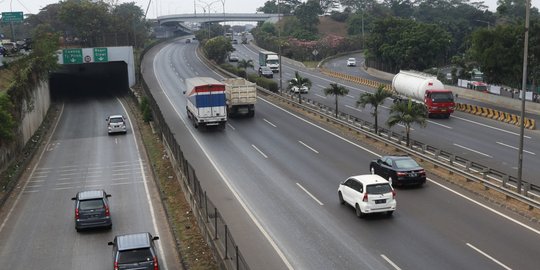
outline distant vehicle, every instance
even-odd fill
[[[308,93],[309,91],[309,87],[306,85],[300,87],[296,86],[292,86],[291,82],[289,82],[289,88],[291,92],[296,93],[296,94],[300,92],[301,93]],[[291,79],[294,80],[296,80],[296,78]]]
[[[238,40],[237,39],[233,39],[232,42],[232,44],[238,44]]]
[[[488,92],[488,86],[486,83],[479,81],[471,81],[467,83],[467,88],[472,89],[476,91],[484,92]]]
[[[355,67],[356,65],[356,59],[354,58],[351,58],[347,59],[347,66],[350,66]]]
[[[108,199],[111,195],[107,194],[104,190],[90,190],[78,192],[76,196],[71,199],[75,201],[75,227],[77,231],[85,229],[100,227],[112,228],[112,221]]]
[[[5,50],[5,56],[7,56],[15,54],[19,51],[18,45],[14,42],[2,42],[2,46]]]
[[[126,134],[127,132],[126,121],[123,115],[112,115],[106,118],[108,131],[108,134],[117,133],[122,133]]]
[[[343,204],[347,203],[355,208],[357,217],[363,217],[367,214],[384,212],[390,217],[396,209],[397,203],[395,198],[396,194],[394,190],[388,181],[377,175],[367,174],[369,175],[362,175],[352,176],[339,184],[338,191],[339,202]]]
[[[154,241],[159,240],[159,236],[153,236],[147,232],[128,234],[115,236],[114,240],[107,244],[113,246],[113,266],[115,270],[133,269],[142,270],[159,270],[159,261],[155,246]]]
[[[199,125],[210,126],[218,126],[222,129],[225,129],[227,120],[227,116],[226,111],[227,109],[225,91],[225,84],[209,77],[196,77],[185,79],[186,91],[183,92],[186,96],[187,103],[186,108],[188,118],[192,120],[194,127],[198,128]]]
[[[242,78],[228,78],[223,81],[225,85],[225,91],[227,108],[227,112],[228,116],[234,116],[239,114],[243,114],[249,117],[253,117],[255,113],[255,106],[257,99],[257,91],[256,84],[246,80]]]
[[[426,181],[426,172],[415,160],[408,156],[382,156],[381,158],[371,161],[370,166],[370,172],[386,179],[394,186],[411,185],[423,185]]]
[[[275,52],[264,51],[260,51],[259,54],[259,66],[267,66],[274,72],[279,72],[279,59],[278,54],[274,53]]]
[[[262,76],[268,78],[273,78],[273,72],[269,67],[265,66],[261,67],[260,66],[258,72],[259,76]]]
[[[188,37],[185,41],[186,45],[187,44],[191,43],[191,39],[189,38]]]
[[[454,111],[454,97],[452,91],[444,89],[444,85],[435,76],[428,74],[415,71],[403,71],[403,70],[394,76],[392,83],[392,88],[398,95],[395,102],[405,101],[409,99],[419,103],[424,104],[428,112],[428,117],[436,115],[441,115],[448,119]]]
[[[229,54],[228,59],[229,62],[237,62],[239,61],[239,57],[235,54]]]

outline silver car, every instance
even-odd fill
[[[106,118],[108,131],[108,134],[117,133],[124,133],[124,135],[127,131],[126,120],[123,115],[112,115]]]
[[[71,199],[75,201],[75,227],[77,231],[84,229],[103,227],[110,229],[112,226],[112,221],[108,199],[111,195],[106,193],[104,190],[90,190],[78,192],[76,196]]]

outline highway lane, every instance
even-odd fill
[[[429,119],[426,128],[415,126],[411,134],[412,138],[448,151],[512,175],[517,175],[517,147],[519,143],[519,128],[500,122],[456,111],[450,119]],[[303,96],[333,108],[335,105],[333,96],[324,97],[323,89],[331,82],[337,82],[347,87],[350,91],[348,96],[340,97],[339,102],[340,111],[350,114],[367,121],[373,122],[372,109],[369,105],[364,108],[356,108],[356,101],[361,93],[374,90],[367,87],[341,80],[328,77],[318,72],[301,67],[293,61],[286,59],[283,63],[283,77],[284,83],[293,76],[294,71],[300,71],[301,75],[310,78],[313,84],[309,94]],[[540,132],[526,130],[524,167],[523,174],[526,180],[540,185],[540,181],[536,176],[540,171],[535,155],[540,154]],[[257,67],[258,60],[256,52],[257,48],[251,45],[234,45],[241,58],[252,59]],[[379,120],[385,128],[384,122],[388,117],[392,100],[387,100],[379,110]],[[404,129],[398,126],[391,130],[403,133]],[[274,80],[278,80],[276,75]]]
[[[293,268],[299,269],[393,269],[390,261],[405,269],[497,269],[499,265],[469,246],[473,246],[515,269],[534,269],[538,263],[533,251],[538,248],[538,231],[532,231],[476,205],[433,183],[429,183],[425,188],[398,190],[398,210],[393,218],[388,219],[377,216],[362,220],[357,219],[352,208],[338,205],[336,191],[338,183],[349,175],[368,172],[368,162],[378,155],[360,143],[354,144],[306,121],[277,108],[261,99],[257,105],[255,119],[233,119],[225,132],[201,132],[190,126],[182,127],[186,122],[185,101],[178,93],[178,80],[196,74],[217,77],[214,73],[207,70],[194,55],[194,47],[186,46],[180,41],[160,47],[153,62],[154,74],[162,89],[152,89],[157,96],[169,96],[159,105],[163,110],[177,114],[168,116],[175,129],[184,134],[186,128],[194,136],[221,175],[252,213]],[[235,239],[249,262],[258,265],[250,245],[256,244],[243,232],[235,234],[235,228],[231,225]],[[203,179],[202,187],[210,187],[215,184],[216,179]],[[236,213],[224,213],[226,220],[233,220],[227,214],[237,217],[241,212],[238,208]],[[191,139],[182,137],[181,145],[189,147]],[[175,70],[182,70],[176,79],[171,63]],[[519,237],[515,237],[507,228],[515,231]],[[219,206],[224,207],[234,202],[225,202]]]
[[[20,192],[19,196],[15,194],[15,201],[9,201],[2,210],[2,223],[0,227],[0,264],[2,269],[112,269],[112,248],[106,244],[116,235],[144,231],[148,231],[155,235],[159,235],[160,262],[163,269],[181,269],[172,237],[144,155],[140,153],[131,128],[126,135],[108,136],[105,119],[109,114],[122,114],[127,115],[119,101],[114,98],[89,98],[66,101],[53,134],[27,180],[23,180],[16,192]],[[77,233],[74,227],[74,204],[71,199],[78,191],[87,189],[105,189],[111,196],[110,201],[113,224],[112,230],[93,230]]]

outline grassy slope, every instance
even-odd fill
[[[334,20],[327,16],[323,16],[325,17],[319,17],[319,21],[318,30],[321,35],[321,36],[325,36],[329,34],[345,37],[347,36],[347,32],[346,25],[345,23],[341,22],[334,21]]]

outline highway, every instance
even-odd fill
[[[115,235],[147,231],[162,238],[158,242],[161,269],[180,269],[179,261],[172,236],[145,156],[140,150],[140,141],[136,140],[130,122],[127,134],[108,136],[105,118],[111,114],[127,114],[119,99],[112,97],[95,97],[82,99],[68,99],[62,105],[58,121],[53,126],[53,133],[43,150],[37,154],[37,161],[27,169],[28,177],[21,180],[8,203],[2,208],[0,230],[0,269],[48,269],[52,270],[71,269],[91,270],[113,269],[112,248],[106,244],[113,239]],[[112,230],[90,230],[77,233],[74,224],[74,203],[71,199],[79,190],[102,189],[113,196],[109,199],[113,225]]]
[[[219,75],[209,70],[196,54],[197,43],[185,44],[181,38],[155,47],[143,59],[143,75],[186,157],[195,168],[202,187],[220,210],[251,269],[537,269],[540,262],[536,251],[540,249],[540,233],[538,224],[528,222],[511,212],[501,213],[496,206],[489,205],[460,190],[456,191],[444,181],[430,175],[430,180],[424,188],[397,189],[398,209],[392,218],[375,215],[364,219],[357,219],[352,207],[340,205],[337,196],[337,185],[348,176],[368,173],[368,162],[381,154],[367,144],[352,141],[305,119],[275,106],[263,98],[259,98],[254,119],[231,119],[225,131],[200,131],[191,126],[186,116],[183,79],[195,76],[210,76],[221,80]],[[421,140],[430,138],[423,133],[438,132],[450,136],[465,132],[454,141],[464,144],[468,141],[467,136],[477,136],[472,129],[478,125],[465,120],[449,119],[453,127],[447,128],[434,124],[412,135]],[[516,135],[487,128],[482,132],[491,132],[508,139]],[[353,104],[362,89],[352,91],[353,98],[347,104]],[[329,79],[313,74],[321,78],[313,84],[328,84]],[[290,76],[293,66],[286,66],[285,75]],[[309,96],[322,93],[319,86]],[[238,51],[246,53],[253,49],[247,49]]]
[[[414,125],[411,134],[412,138],[506,173],[512,175],[517,176],[517,168],[519,137],[519,128],[515,126],[489,119],[461,112],[455,112],[450,119],[440,119],[434,118],[428,119],[426,129]],[[339,111],[343,112],[373,123],[372,109],[369,105],[364,108],[356,107],[356,102],[361,94],[365,92],[373,92],[374,89],[361,85],[329,77],[315,70],[305,68],[296,62],[285,58],[282,63],[284,87],[293,76],[295,71],[299,71],[302,76],[309,78],[313,82],[309,94],[303,94],[304,97],[333,108],[335,107],[335,98],[331,96],[325,96],[323,90],[332,82],[336,82],[349,88],[349,95],[339,98]],[[537,176],[540,172],[540,168],[537,157],[540,153],[540,135],[538,131],[525,130],[523,174],[524,179],[540,186],[540,180]],[[240,59],[252,59],[256,70],[258,66],[258,58],[257,47],[251,45],[233,45]],[[392,100],[388,99],[379,109],[379,121],[382,127],[389,128],[384,124],[388,116]],[[346,56],[326,63],[327,67],[342,72],[346,69],[345,62]],[[348,67],[354,75],[378,80],[358,68]],[[404,134],[404,127],[397,126],[391,129]],[[275,73],[274,80],[279,81],[279,76]],[[362,58],[357,54],[357,60]],[[363,64],[358,60],[358,65]]]

